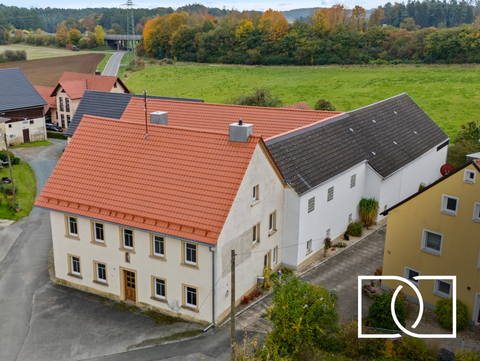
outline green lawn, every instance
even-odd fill
[[[365,106],[398,94],[405,92],[452,138],[457,132],[459,125],[467,121],[479,119],[478,110],[480,106],[480,66],[428,66],[364,67],[319,67],[315,68],[289,67],[205,66],[190,66],[151,66],[144,70],[133,74],[127,79],[126,83],[131,92],[140,93],[146,88],[149,95],[156,95],[201,98],[207,102],[226,103],[233,97],[245,92],[251,92],[254,87],[267,87],[283,101],[285,105],[305,100],[312,108],[318,99],[325,98],[331,101],[337,110],[348,111]]]
[[[16,197],[21,206],[21,211],[17,213],[10,211],[7,205],[6,199],[4,195],[0,194],[2,201],[0,208],[0,219],[13,219],[15,220],[20,219],[28,215],[32,209],[35,200],[37,185],[35,175],[29,164],[23,162],[18,165],[13,165],[12,167],[14,182],[15,186],[18,190]],[[3,169],[0,169],[0,179],[6,176],[10,179],[10,172],[8,166]]]
[[[59,57],[80,55],[88,53],[97,53],[100,51],[94,51],[97,49],[83,49],[79,51],[72,51],[65,48],[60,48],[53,46],[38,46],[22,43],[18,44],[2,45],[0,47],[0,52],[7,50],[25,50],[27,53],[27,60],[31,60],[49,58],[54,58]],[[102,51],[100,52],[105,52],[102,47],[98,49]],[[113,52],[110,48],[107,49]]]
[[[98,70],[102,73],[108,61],[113,54],[106,54],[103,60],[98,64],[97,69]]]
[[[12,146],[10,148],[12,149],[17,148],[30,147],[43,146],[47,146],[53,144],[49,141],[39,141],[35,142],[31,142],[29,143]]]

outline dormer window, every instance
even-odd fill
[[[475,183],[476,173],[475,171],[470,170],[466,169],[464,173],[464,179],[463,179],[465,183],[473,184]]]

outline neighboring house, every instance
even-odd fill
[[[141,98],[143,99],[144,95],[136,95],[129,93],[113,93],[107,92],[86,90],[83,94],[75,113],[68,128],[65,133],[70,139],[73,135],[77,127],[80,123],[84,115],[88,115],[100,117],[106,117],[112,119],[120,119],[124,112],[132,97]],[[158,99],[179,101],[196,102],[203,103],[202,99],[179,98],[155,96],[147,96],[147,99]]]
[[[59,124],[64,130],[68,128],[85,90],[93,90],[116,93],[130,93],[128,89],[118,77],[114,76],[107,76],[65,72],[60,79],[50,95],[56,98],[57,110],[59,120]]]
[[[323,249],[325,237],[333,239],[343,236],[349,223],[359,219],[358,205],[362,197],[377,199],[381,211],[418,191],[420,183],[432,183],[440,177],[440,168],[446,161],[449,138],[406,93],[385,100],[286,135],[266,140],[267,146],[290,187],[285,193],[284,247],[289,247],[282,257],[283,264],[289,267],[297,268],[310,261],[315,253]],[[384,222],[384,216],[377,216],[375,222]]]
[[[383,264],[383,274],[404,277],[413,282],[419,290],[423,298],[425,307],[434,308],[438,300],[452,297],[452,281],[447,279],[431,280],[414,280],[413,276],[456,276],[457,284],[457,298],[468,306],[469,323],[480,326],[480,244],[477,239],[480,232],[480,160],[473,160],[428,186],[424,189],[382,213],[388,216],[388,222]],[[410,300],[418,303],[416,295],[411,288],[403,283],[383,280],[382,285],[383,289],[397,288],[398,284],[405,286],[402,290]]]
[[[198,322],[218,323],[230,313],[230,273],[231,249],[236,251],[236,294],[237,304],[257,286],[257,276],[261,276],[265,266],[272,272],[281,266],[284,215],[283,202],[285,184],[261,137],[253,135],[251,125],[227,124],[221,133],[181,128],[170,125],[169,115],[153,113],[148,120],[148,136],[145,123],[84,116],[35,205],[50,210],[56,278],[59,283],[115,299],[132,303]]]
[[[35,88],[25,76],[19,68],[14,68],[0,70],[0,83],[2,87],[2,91],[0,94],[0,116],[1,120],[0,129],[2,133],[2,140],[0,143],[4,149],[3,135],[6,134],[9,145],[13,145],[25,143],[32,141],[41,141],[46,139],[46,134],[44,113],[45,101]]]
[[[35,86],[35,88],[45,101],[47,104],[44,109],[45,119],[45,123],[58,123],[58,115],[57,110],[56,97],[50,96],[54,89],[53,87]]]

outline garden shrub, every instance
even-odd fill
[[[353,222],[349,224],[346,232],[350,235],[356,237],[361,237],[363,233],[363,225],[359,222]]]
[[[381,294],[376,294],[371,305],[370,305],[367,318],[367,326],[393,330],[399,330],[395,323],[391,314],[391,302],[394,292],[392,291]],[[408,314],[408,310],[405,301],[405,295],[400,292],[395,301],[395,312],[399,322],[405,327]]]
[[[338,353],[342,351],[342,348],[339,340],[335,334],[329,334],[321,337],[317,343],[317,347],[324,351],[334,353]]]
[[[347,241],[350,240],[348,233],[348,229],[344,234],[343,236],[345,241],[346,239]]]
[[[7,153],[8,152],[4,149],[2,150],[0,150],[0,159],[5,162],[6,161],[8,160]],[[11,152],[9,152],[10,158],[12,162],[15,157],[14,154]]]
[[[14,165],[20,164],[21,160],[19,157],[13,157],[15,158],[11,159],[11,164]]]
[[[12,185],[10,184],[2,184],[0,187],[0,191],[7,196],[9,196],[13,195],[12,192]],[[18,187],[15,186],[15,193],[18,193]]]
[[[456,360],[456,356],[455,353],[446,349],[442,348],[439,353],[438,356],[438,360],[441,361],[454,361]]]
[[[440,299],[436,304],[436,308],[433,312],[437,317],[439,324],[443,327],[447,329],[452,330],[453,324],[453,318],[452,299]],[[461,301],[457,299],[457,331],[460,331],[464,329],[468,326],[468,307]]]
[[[332,247],[332,243],[331,238],[328,237],[324,239],[324,243],[325,249],[326,250],[330,249]]]
[[[339,242],[334,245],[334,246],[339,248],[343,248],[347,247],[347,244],[344,242]]]
[[[376,358],[384,353],[385,343],[383,339],[368,339],[358,338],[358,324],[355,320],[347,324],[341,325],[339,333],[337,335],[338,341],[345,356],[350,357],[355,359],[360,356],[366,356]],[[371,331],[366,332],[371,334]]]
[[[454,354],[455,356],[454,360],[457,361],[480,361],[480,354],[476,352],[472,351],[461,350],[457,350]]]
[[[412,361],[410,360],[421,361],[434,361],[435,359],[430,355],[428,347],[422,339],[408,336],[403,336],[399,342],[396,348],[397,358],[401,360],[405,360]]]
[[[360,218],[361,216],[363,222],[367,227],[373,224],[374,219],[377,214],[379,207],[378,201],[377,201],[373,198],[362,198],[359,204],[359,210]]]

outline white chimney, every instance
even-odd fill
[[[253,125],[251,124],[243,124],[241,117],[238,123],[230,124],[229,127],[229,139],[230,141],[241,142],[247,142],[250,135],[252,135],[253,131]]]
[[[168,112],[157,111],[155,112],[150,113],[150,122],[151,124],[168,125]]]

